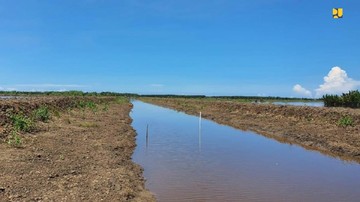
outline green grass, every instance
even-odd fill
[[[11,134],[10,138],[9,138],[7,143],[12,146],[16,147],[20,147],[22,144],[22,140],[20,136],[18,135],[17,131],[13,130],[11,133]]]
[[[43,122],[47,122],[50,118],[50,113],[48,107],[44,106],[43,106],[39,108],[34,111],[34,116],[35,120],[41,121]]]
[[[92,110],[94,113],[97,112],[98,108],[98,106],[95,102],[91,101],[79,101],[77,105],[77,107],[83,109],[83,110],[88,109]]]
[[[129,102],[129,98],[122,96],[121,97],[117,97],[116,99],[116,103],[119,104],[124,104]]]
[[[352,126],[354,125],[353,119],[351,117],[347,116],[340,118],[338,122],[338,125],[343,127]]]
[[[12,120],[13,128],[15,131],[19,131],[28,132],[32,130],[34,125],[34,121],[24,115],[20,114],[15,114],[10,116],[11,120]]]

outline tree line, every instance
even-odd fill
[[[140,95],[130,93],[126,93],[106,92],[93,92],[73,91],[48,91],[42,92],[34,91],[36,92],[20,91],[0,91],[0,95],[9,96],[28,96],[34,95],[34,96],[38,95],[53,96],[117,96],[136,97]]]
[[[328,95],[328,94],[323,96],[324,106],[327,107],[345,107],[356,108],[360,108],[360,94],[359,90],[355,90],[353,91],[349,91],[348,93],[344,93],[341,95]]]

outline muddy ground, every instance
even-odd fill
[[[132,106],[129,102],[122,103],[112,102],[103,108],[100,106],[98,111],[78,109],[71,109],[60,112],[57,116],[53,116],[48,123],[37,123],[37,130],[32,132],[19,134],[22,142],[20,146],[14,146],[7,143],[4,138],[0,146],[0,201],[155,201],[153,195],[144,188],[144,180],[141,167],[132,162],[131,157],[135,148],[135,132],[130,125],[132,121],[129,116]],[[4,107],[4,102],[16,108],[29,105],[25,103],[15,104],[11,101],[1,101],[0,106]],[[56,100],[55,103],[66,103],[68,102]]]
[[[207,119],[212,120],[221,124],[228,125],[243,130],[253,131],[268,137],[273,138],[281,142],[300,145],[307,149],[316,150],[326,154],[346,160],[360,162],[360,109],[338,108],[311,107],[301,106],[282,106],[267,104],[240,103],[235,101],[219,100],[197,99],[172,98],[141,98],[141,100],[150,103],[184,112],[193,115],[198,115],[201,110],[202,116]],[[344,117],[351,117],[353,125],[345,126],[338,123]]]

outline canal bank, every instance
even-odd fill
[[[77,101],[74,97],[68,97],[50,98],[46,97],[38,98],[33,97],[25,100],[13,100],[1,101],[0,105],[2,109],[10,109],[13,113],[21,110],[22,114],[32,114],[31,111],[41,104],[56,105],[59,111],[51,113],[51,118],[45,122],[36,122],[36,128],[26,132],[18,132],[14,143],[6,139],[1,139],[0,150],[0,201],[155,201],[154,197],[144,186],[145,181],[142,175],[143,169],[132,161],[132,155],[136,146],[135,141],[136,133],[130,125],[132,121],[129,116],[132,106],[126,99],[116,100],[114,97],[101,104],[91,106],[98,106],[91,110],[87,108],[69,108],[66,99],[70,102]],[[6,119],[1,119],[0,123],[6,123]],[[90,98],[95,101],[102,98]]]

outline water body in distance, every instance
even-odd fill
[[[133,120],[132,126],[137,130],[137,147],[132,158],[144,168],[144,175],[147,180],[146,187],[155,194],[158,200],[166,202],[177,201],[358,201],[360,197],[360,164],[346,162],[295,146],[280,143],[276,141],[251,132],[246,132],[202,119],[201,136],[199,136],[199,118],[134,100],[134,106],[131,116]],[[146,140],[146,133],[147,123],[149,126],[148,135],[148,144]]]
[[[300,106],[305,106],[320,107],[324,107],[324,103],[322,102],[274,102],[271,104],[280,105],[285,105]]]
[[[15,99],[18,97],[12,96],[0,96],[0,99]]]

